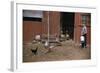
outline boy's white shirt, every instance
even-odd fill
[[[81,36],[80,39],[82,41],[86,40],[85,39],[84,36]]]

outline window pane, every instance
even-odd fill
[[[34,10],[36,11],[32,10],[23,10],[23,20],[28,21],[42,21],[43,15],[43,11],[38,11]]]
[[[82,15],[82,24],[87,24],[87,16],[86,15]]]

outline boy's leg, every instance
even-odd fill
[[[84,47],[88,46],[87,45],[87,37],[85,33],[84,36],[85,39],[84,42]]]
[[[83,43],[83,49],[84,47],[84,41]]]
[[[85,47],[84,46],[84,43],[82,41],[81,43],[81,48]]]

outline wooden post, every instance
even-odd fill
[[[50,31],[49,24],[50,26],[49,21],[49,10],[48,13],[48,44],[49,46],[49,41]]]

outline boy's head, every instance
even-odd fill
[[[83,24],[83,27],[87,26],[85,25],[87,24]]]

